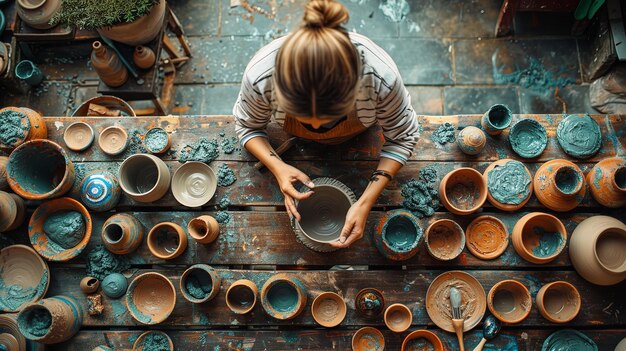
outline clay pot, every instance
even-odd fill
[[[555,259],[565,247],[567,239],[567,232],[562,222],[556,217],[549,214],[537,212],[533,212],[521,217],[515,225],[513,231],[512,240],[515,250],[519,256],[532,263],[541,264],[547,263]]]
[[[17,322],[17,318],[18,314],[16,313],[14,314],[0,314],[0,330],[2,331],[2,335],[4,335],[1,340],[7,340],[5,341],[0,341],[0,345],[14,345],[13,340],[17,341],[17,348],[12,348],[6,347],[7,351],[36,351],[43,350],[43,345],[29,341],[23,336],[19,330]],[[31,349],[27,349],[27,344],[33,348]],[[6,336],[5,334],[12,336],[12,339]]]
[[[29,224],[29,235],[31,244],[39,254],[49,261],[67,261],[77,256],[82,252],[89,242],[92,231],[92,220],[90,215],[86,208],[79,202],[71,198],[65,197],[48,201],[43,203],[36,209],[31,218]],[[58,243],[52,240],[49,234],[44,231],[44,226],[48,218],[55,213],[63,212],[74,211],[81,214],[84,225],[84,233],[82,239],[74,246],[70,248],[64,248]]]
[[[372,319],[376,318],[382,314],[385,309],[385,301],[384,296],[381,291],[373,288],[364,288],[358,292],[355,298],[355,310],[358,315],[362,318],[368,319]]]
[[[15,122],[20,124],[13,127],[21,130],[21,134],[15,136],[8,140],[0,140],[0,149],[6,152],[10,152],[10,151],[26,142],[33,140],[46,139],[47,137],[47,127],[43,118],[40,114],[31,109],[23,107],[8,107],[0,109],[1,123],[5,124]],[[14,116],[24,116],[19,120],[9,120],[4,117],[8,114],[13,114]]]
[[[217,187],[217,178],[213,170],[206,163],[193,161],[191,162],[186,162],[175,171],[172,178],[172,193],[177,201],[181,204],[188,207],[200,207],[207,203],[215,194]]]
[[[73,164],[61,146],[49,140],[33,140],[20,145],[10,154],[7,168],[8,182],[11,189],[21,197],[30,200],[45,200],[63,195],[71,189],[75,180],[75,173]]]
[[[428,251],[432,257],[438,260],[445,261],[453,260],[459,256],[465,247],[465,234],[462,228],[455,221],[448,219],[441,219],[432,223],[427,229],[425,233],[425,240]]]
[[[7,333],[0,333],[0,349],[10,351],[20,351],[19,346],[18,340],[11,334]]]
[[[7,174],[6,169],[9,158],[6,156],[0,156],[0,190],[6,190],[9,188],[7,178]]]
[[[158,4],[153,6],[149,13],[129,23],[123,23],[117,24],[111,27],[97,29],[99,34],[117,42],[133,46],[146,44],[155,39],[161,30],[166,13],[166,0],[161,0]]]
[[[344,225],[346,215],[351,206],[356,202],[356,197],[350,188],[337,180],[332,178],[318,178],[313,180],[315,187],[314,193],[308,198],[300,201],[296,201],[296,207],[301,216],[301,221],[294,221],[293,228],[297,239],[310,249],[320,252],[329,252],[337,250],[337,249],[327,244],[338,240]]]
[[[613,157],[604,159],[596,164],[587,175],[587,181],[592,195],[597,202],[604,206],[612,208],[622,208],[626,206],[626,158]]]
[[[521,157],[531,159],[540,156],[546,148],[548,141],[547,133],[544,127],[538,122],[532,119],[523,119],[516,123],[511,129],[509,135],[509,141],[513,151]]]
[[[65,143],[68,149],[78,152],[85,150],[90,147],[95,137],[94,132],[91,126],[84,122],[74,122],[67,127],[64,132],[63,137]]]
[[[480,153],[484,148],[486,144],[486,137],[483,131],[476,127],[472,126],[468,126],[460,131],[457,137],[457,143],[462,152],[468,155],[476,155]]]
[[[38,29],[49,29],[55,26],[54,24],[50,24],[50,22],[55,13],[61,9],[61,0],[17,0],[17,13],[22,20],[31,27]]]
[[[66,296],[54,296],[42,300],[38,302],[27,305],[18,315],[17,320],[20,331],[26,338],[44,344],[53,344],[65,341],[73,337],[79,330],[83,321],[83,307],[74,298]],[[49,326],[43,328],[48,322]]]
[[[306,288],[299,279],[294,278],[287,274],[281,273],[273,276],[266,281],[261,290],[261,302],[264,309],[269,316],[279,320],[287,320],[292,319],[299,315],[306,307],[307,297]]]
[[[136,154],[127,158],[122,164],[119,169],[119,174],[118,178],[122,189],[126,194],[134,200],[140,202],[155,202],[165,195],[169,188],[171,179],[169,169],[165,163],[160,159],[150,154]]]
[[[311,312],[314,319],[319,325],[330,328],[339,325],[344,319],[347,312],[347,308],[346,304],[341,296],[333,292],[323,292],[315,298],[311,307]]]
[[[562,119],[557,128],[556,133],[558,142],[564,152],[573,157],[580,159],[586,159],[596,154],[600,149],[602,145],[602,136],[600,128],[597,122],[588,115],[569,115]]]
[[[125,101],[114,96],[106,95],[102,95],[91,98],[82,103],[72,114],[71,117],[100,116],[110,116],[114,114],[114,116],[136,117],[136,114],[132,107]]]
[[[161,154],[166,152],[170,148],[171,144],[171,139],[169,135],[165,129],[161,128],[151,128],[145,135],[143,142],[144,146],[150,153],[157,154]]]
[[[102,170],[96,170],[86,175],[80,186],[80,196],[83,203],[92,211],[101,212],[108,211],[114,208],[118,204],[121,194],[121,189],[117,177],[108,171]]]
[[[489,310],[496,318],[505,323],[511,324],[515,324],[520,322],[527,318],[530,313],[532,305],[532,298],[527,287],[515,280],[506,280],[496,283],[491,289],[487,297],[487,302]]]
[[[579,313],[581,306],[581,298],[577,289],[572,285],[564,281],[556,281],[545,285],[540,289],[536,296],[537,307],[542,316],[551,322],[556,323],[567,323],[574,319]]]
[[[91,294],[96,292],[100,286],[100,281],[96,278],[88,276],[86,276],[81,280],[80,284],[80,288],[83,293],[87,294]]]
[[[435,334],[427,330],[416,330],[407,335],[402,344],[402,351],[426,350],[439,351],[444,351],[443,345],[439,337]]]
[[[211,267],[205,264],[196,264],[185,270],[180,279],[180,289],[184,298],[193,303],[203,303],[211,300],[215,298],[219,292],[221,287],[221,278],[217,272]]]
[[[104,153],[108,155],[113,156],[118,155],[124,152],[129,142],[128,134],[124,128],[120,126],[110,126],[106,128],[99,134],[98,141],[99,146]]]
[[[509,127],[512,119],[512,113],[508,107],[501,104],[497,104],[490,107],[488,111],[484,113],[481,119],[481,125],[486,132],[491,135],[497,135],[501,134],[503,130]]]
[[[479,210],[483,205],[487,197],[487,188],[485,180],[479,172],[472,168],[458,168],[448,173],[442,180],[439,187],[439,192],[441,201],[448,210],[453,213],[459,215],[466,215],[471,214]]]
[[[14,230],[21,226],[26,216],[26,208],[23,200],[17,195],[0,191],[0,232],[6,232]]]
[[[6,290],[1,294],[8,297],[11,294],[8,287],[14,285],[20,288],[24,292],[24,296],[33,296],[29,299],[6,299],[4,298],[0,300],[0,311],[7,312],[19,312],[25,305],[39,301],[46,293],[48,289],[50,277],[50,272],[47,263],[30,247],[23,245],[13,245],[5,248],[0,251],[0,278]]]
[[[108,48],[99,41],[95,41],[92,45],[91,62],[101,81],[111,88],[119,87],[125,84],[129,77],[127,69],[122,63],[116,53],[112,50]]]
[[[543,205],[552,210],[560,212],[566,212],[578,207],[584,198],[586,193],[586,187],[584,175],[577,165],[569,161],[560,159],[545,162],[537,171],[534,178],[534,186],[536,197]]]
[[[36,64],[29,60],[21,60],[15,67],[14,73],[16,77],[31,87],[35,87],[42,83],[44,76],[41,70]]]
[[[10,45],[5,43],[1,43],[0,46],[0,76],[4,76],[5,73],[10,64],[9,59],[9,51],[11,50]],[[3,33],[6,21],[4,14],[1,10],[0,12],[0,36]]]
[[[125,276],[120,273],[111,273],[104,278],[102,282],[102,292],[107,296],[112,299],[117,299],[123,296],[126,292],[129,286],[128,281]]]
[[[408,211],[401,209],[387,212],[378,223],[374,237],[374,243],[379,252],[387,258],[392,260],[399,261],[406,260],[416,255],[418,251],[423,232],[416,217]]]
[[[187,247],[187,236],[182,227],[175,223],[169,222],[161,222],[154,226],[149,232],[147,238],[147,244],[150,251],[155,257],[166,260],[173,259],[181,255]]]
[[[490,164],[484,172],[483,177],[487,185],[488,194],[487,194],[489,202],[495,207],[501,210],[508,211],[515,211],[523,207],[531,197],[533,190],[532,175],[526,166],[521,162],[510,159],[501,159]]]
[[[156,60],[156,56],[154,52],[151,48],[139,45],[141,46],[136,46],[133,55],[133,60],[136,66],[141,69],[148,69],[152,68],[155,64]]]
[[[165,339],[167,343],[168,347],[168,351],[174,351],[174,346],[172,341],[170,337],[165,333],[161,331],[157,331],[151,330],[152,331],[147,331],[141,334],[134,342],[132,351],[149,351],[151,350],[144,349],[144,345],[147,339],[150,338]]]
[[[250,280],[240,279],[231,284],[226,293],[226,303],[230,310],[237,314],[245,314],[253,310],[257,300],[258,290],[256,284]]]
[[[132,215],[125,213],[119,213],[108,218],[103,225],[101,231],[102,241],[105,247],[114,254],[122,255],[134,252],[143,241],[143,228],[140,222]]]
[[[615,218],[604,216],[594,216],[581,221],[572,234],[569,249],[569,256],[576,271],[586,280],[596,285],[614,285],[626,279],[626,225]]]
[[[385,311],[384,316],[384,320],[386,325],[391,331],[399,333],[406,331],[410,327],[412,323],[412,314],[410,309],[406,306],[402,304],[397,303],[389,306]]]
[[[385,340],[383,335],[378,329],[371,327],[363,327],[354,334],[352,338],[352,351],[383,351],[385,347]]]
[[[479,216],[470,223],[465,232],[466,238],[466,245],[469,251],[475,256],[484,260],[490,260],[499,257],[506,249],[509,243],[509,235],[506,227],[502,221],[495,217],[491,216]]]
[[[207,215],[203,215],[193,219],[188,223],[187,228],[189,235],[199,243],[202,244],[209,244],[216,240],[219,234],[220,229],[219,224],[216,219],[211,216]]]
[[[130,283],[126,297],[126,302],[131,316],[140,323],[151,325],[157,324],[166,320],[170,315],[174,309],[176,304],[176,289],[170,280],[162,274],[154,272],[148,272],[138,276]]]

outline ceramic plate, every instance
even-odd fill
[[[588,115],[581,116],[577,115],[569,115],[562,120],[558,125],[556,133],[559,144],[564,152],[569,155],[576,158],[583,159],[591,157],[599,151],[602,145],[602,136],[600,128],[595,120]]]
[[[217,187],[217,179],[213,170],[207,164],[200,162],[186,162],[174,172],[171,185],[173,194],[177,201],[183,205],[189,207],[199,207],[207,203],[215,194]]]
[[[538,122],[532,119],[523,119],[516,123],[511,129],[509,135],[510,144],[512,148],[520,157],[527,158],[535,158],[542,154],[546,147],[548,142],[548,137],[545,128]]]

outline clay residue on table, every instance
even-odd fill
[[[87,259],[87,276],[91,276],[96,278],[102,280],[108,275],[112,273],[121,273],[131,267],[128,260],[123,256],[116,255],[107,250],[103,245],[98,245],[89,252]]]
[[[14,147],[17,142],[22,141],[30,130],[30,122],[26,114],[16,111],[10,110],[6,110],[0,113],[0,144],[10,147]]]
[[[468,181],[464,182],[457,182],[450,184],[450,181],[446,187],[446,194],[448,199],[452,205],[456,208],[463,210],[469,210],[475,207],[479,197],[480,193],[478,188],[473,181]]]
[[[222,163],[218,168],[217,173],[217,178],[218,178],[217,182],[218,186],[222,186],[223,187],[232,185],[237,179],[234,172],[226,163]]]
[[[196,143],[192,145],[188,145],[184,146],[180,152],[179,157],[179,162],[193,161],[197,161],[201,162],[208,163],[216,159],[219,155],[219,147],[216,139],[210,140],[206,138],[200,138]]]
[[[451,143],[455,142],[455,127],[453,124],[446,122],[439,126],[436,131],[432,133],[431,138],[432,141],[438,144],[443,145],[447,143]]]
[[[215,218],[218,223],[221,224],[226,224],[231,220],[232,216],[228,212],[224,211],[218,211],[216,214]]]
[[[85,221],[81,213],[77,211],[59,211],[48,216],[44,221],[43,228],[49,239],[55,242],[65,249],[71,249],[81,242],[85,234]]]
[[[419,218],[432,216],[439,207],[440,205],[438,192],[434,185],[434,181],[437,177],[435,170],[431,168],[420,171],[420,180],[412,179],[401,186],[401,194],[404,199],[401,205],[411,211],[415,216]]]
[[[489,192],[494,199],[501,203],[505,204],[518,205],[524,201],[530,194],[531,177],[523,164],[518,161],[510,161],[502,165],[496,165],[488,174],[488,179],[487,184]]]
[[[226,154],[231,154],[238,149],[238,139],[235,137],[222,137],[224,138],[220,140],[220,145],[222,149],[222,151]]]

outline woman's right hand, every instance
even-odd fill
[[[300,182],[312,190],[314,188],[314,184],[307,175],[298,169],[283,162],[281,162],[282,164],[274,169],[272,171],[278,183],[280,189],[284,196],[284,202],[288,213],[290,217],[294,217],[300,222],[301,217],[297,210],[294,200],[302,200],[310,197],[314,192],[310,190],[304,193],[299,192],[294,186],[294,183]]]

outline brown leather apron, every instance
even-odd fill
[[[355,110],[348,114],[346,119],[324,132],[314,132],[308,129],[294,117],[290,114],[286,114],[283,129],[286,133],[302,139],[314,141],[323,144],[333,145],[340,144],[350,139],[363,132],[368,129],[359,120]]]

